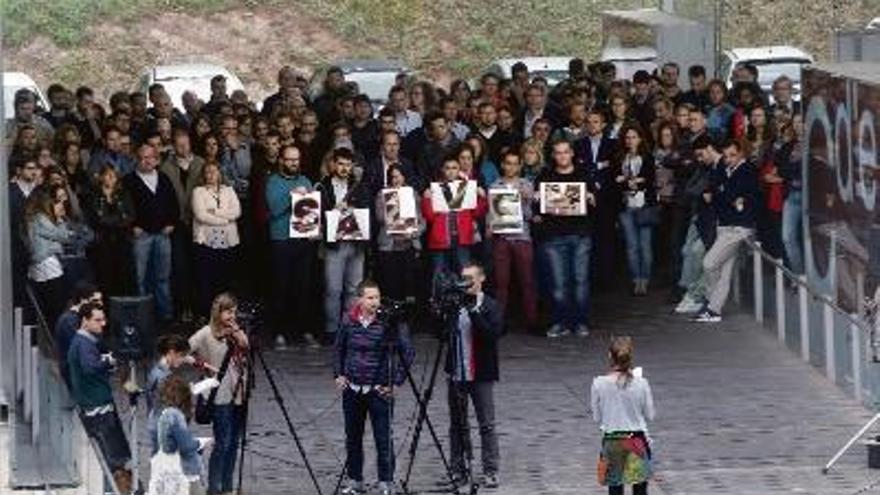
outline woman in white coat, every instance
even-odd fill
[[[229,291],[235,266],[237,248],[240,242],[236,220],[241,216],[241,207],[237,196],[231,186],[225,185],[218,165],[215,161],[204,164],[199,185],[193,190],[191,202],[193,213],[193,240],[198,283],[198,310],[202,317],[209,315],[211,302],[216,295]]]

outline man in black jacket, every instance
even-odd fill
[[[331,166],[330,175],[322,180],[317,188],[321,193],[321,203],[325,223],[325,255],[324,262],[325,284],[325,342],[333,343],[343,310],[350,307],[355,299],[357,286],[363,278],[366,249],[369,238],[369,218],[364,219],[358,216],[358,211],[368,210],[371,203],[368,190],[362,181],[357,181],[353,173],[354,155],[352,151],[346,148],[340,148],[331,152]],[[338,221],[331,225],[329,212],[338,214]],[[329,235],[335,231],[335,238]]]
[[[175,190],[169,178],[157,169],[159,162],[157,150],[152,145],[142,144],[137,151],[138,164],[136,170],[123,178],[123,185],[131,197],[135,212],[133,227],[133,254],[135,261],[138,291],[142,295],[152,294],[156,302],[156,307],[159,318],[166,322],[173,318],[173,313],[170,290],[171,254],[171,237],[179,217],[179,205]]]
[[[465,305],[459,311],[458,317],[450,326],[450,348],[447,355],[446,370],[448,377],[448,400],[450,415],[450,439],[451,465],[456,479],[463,484],[468,484],[465,455],[471,451],[468,415],[468,397],[473,403],[479,425],[483,474],[481,485],[485,488],[498,488],[499,449],[497,433],[495,427],[494,383],[499,380],[499,363],[497,341],[501,334],[501,310],[496,302],[482,291],[485,275],[481,265],[471,262],[463,267],[461,275],[465,282],[469,283]]]

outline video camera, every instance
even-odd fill
[[[472,296],[467,293],[473,282],[465,280],[453,273],[449,272],[442,272],[436,276],[433,286],[433,295],[431,299],[431,309],[433,313],[442,317],[448,316],[457,313],[461,307],[467,305],[468,301]]]
[[[411,301],[400,301],[387,298],[383,298],[381,307],[377,310],[377,319],[385,325],[390,326],[408,320],[415,309],[415,303]]]

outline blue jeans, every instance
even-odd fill
[[[242,407],[231,404],[214,405],[212,424],[214,444],[209,460],[208,479],[208,494],[213,495],[233,491],[233,480],[238,449],[238,441],[241,428]]]
[[[471,260],[470,246],[458,246],[445,250],[431,251],[432,263],[433,268],[432,272],[434,279],[440,273],[444,271],[450,272],[456,274],[460,274],[462,267]]]
[[[325,251],[325,332],[334,334],[337,330],[342,312],[347,311],[355,299],[357,285],[363,280],[364,266],[364,244],[352,242],[340,242],[334,247],[328,247]]]
[[[590,300],[589,273],[590,254],[592,242],[590,236],[570,235],[561,235],[546,239],[544,243],[545,254],[550,270],[553,307],[552,316],[553,324],[572,326],[581,324],[586,325],[589,320],[589,304]]]
[[[172,320],[173,314],[170,286],[170,279],[172,264],[172,252],[170,236],[160,233],[150,233],[144,232],[133,240],[133,254],[135,262],[138,292],[143,296],[150,295],[154,297],[158,315],[161,320]]]
[[[802,223],[803,219],[802,204],[802,191],[790,191],[783,206],[782,223],[782,235],[785,252],[789,267],[793,271],[800,274],[804,273],[803,250],[803,238]]]
[[[394,470],[394,449],[391,443],[392,435],[391,421],[393,412],[393,399],[381,397],[377,392],[373,391],[362,395],[347,388],[343,393],[343,408],[345,424],[347,460],[347,472],[350,479],[357,481],[363,481],[363,468],[364,462],[363,439],[366,417],[369,413],[377,454],[377,468],[379,481],[392,482]]]
[[[646,281],[650,279],[653,259],[653,225],[639,225],[636,221],[636,209],[627,208],[618,215],[623,231],[625,240],[628,264],[631,277],[634,281],[642,280]]]

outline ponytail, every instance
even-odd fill
[[[633,378],[632,368],[633,362],[633,347],[632,338],[628,336],[622,336],[620,337],[612,337],[609,349],[609,353],[612,369],[622,375],[622,384],[624,388],[629,385]]]

